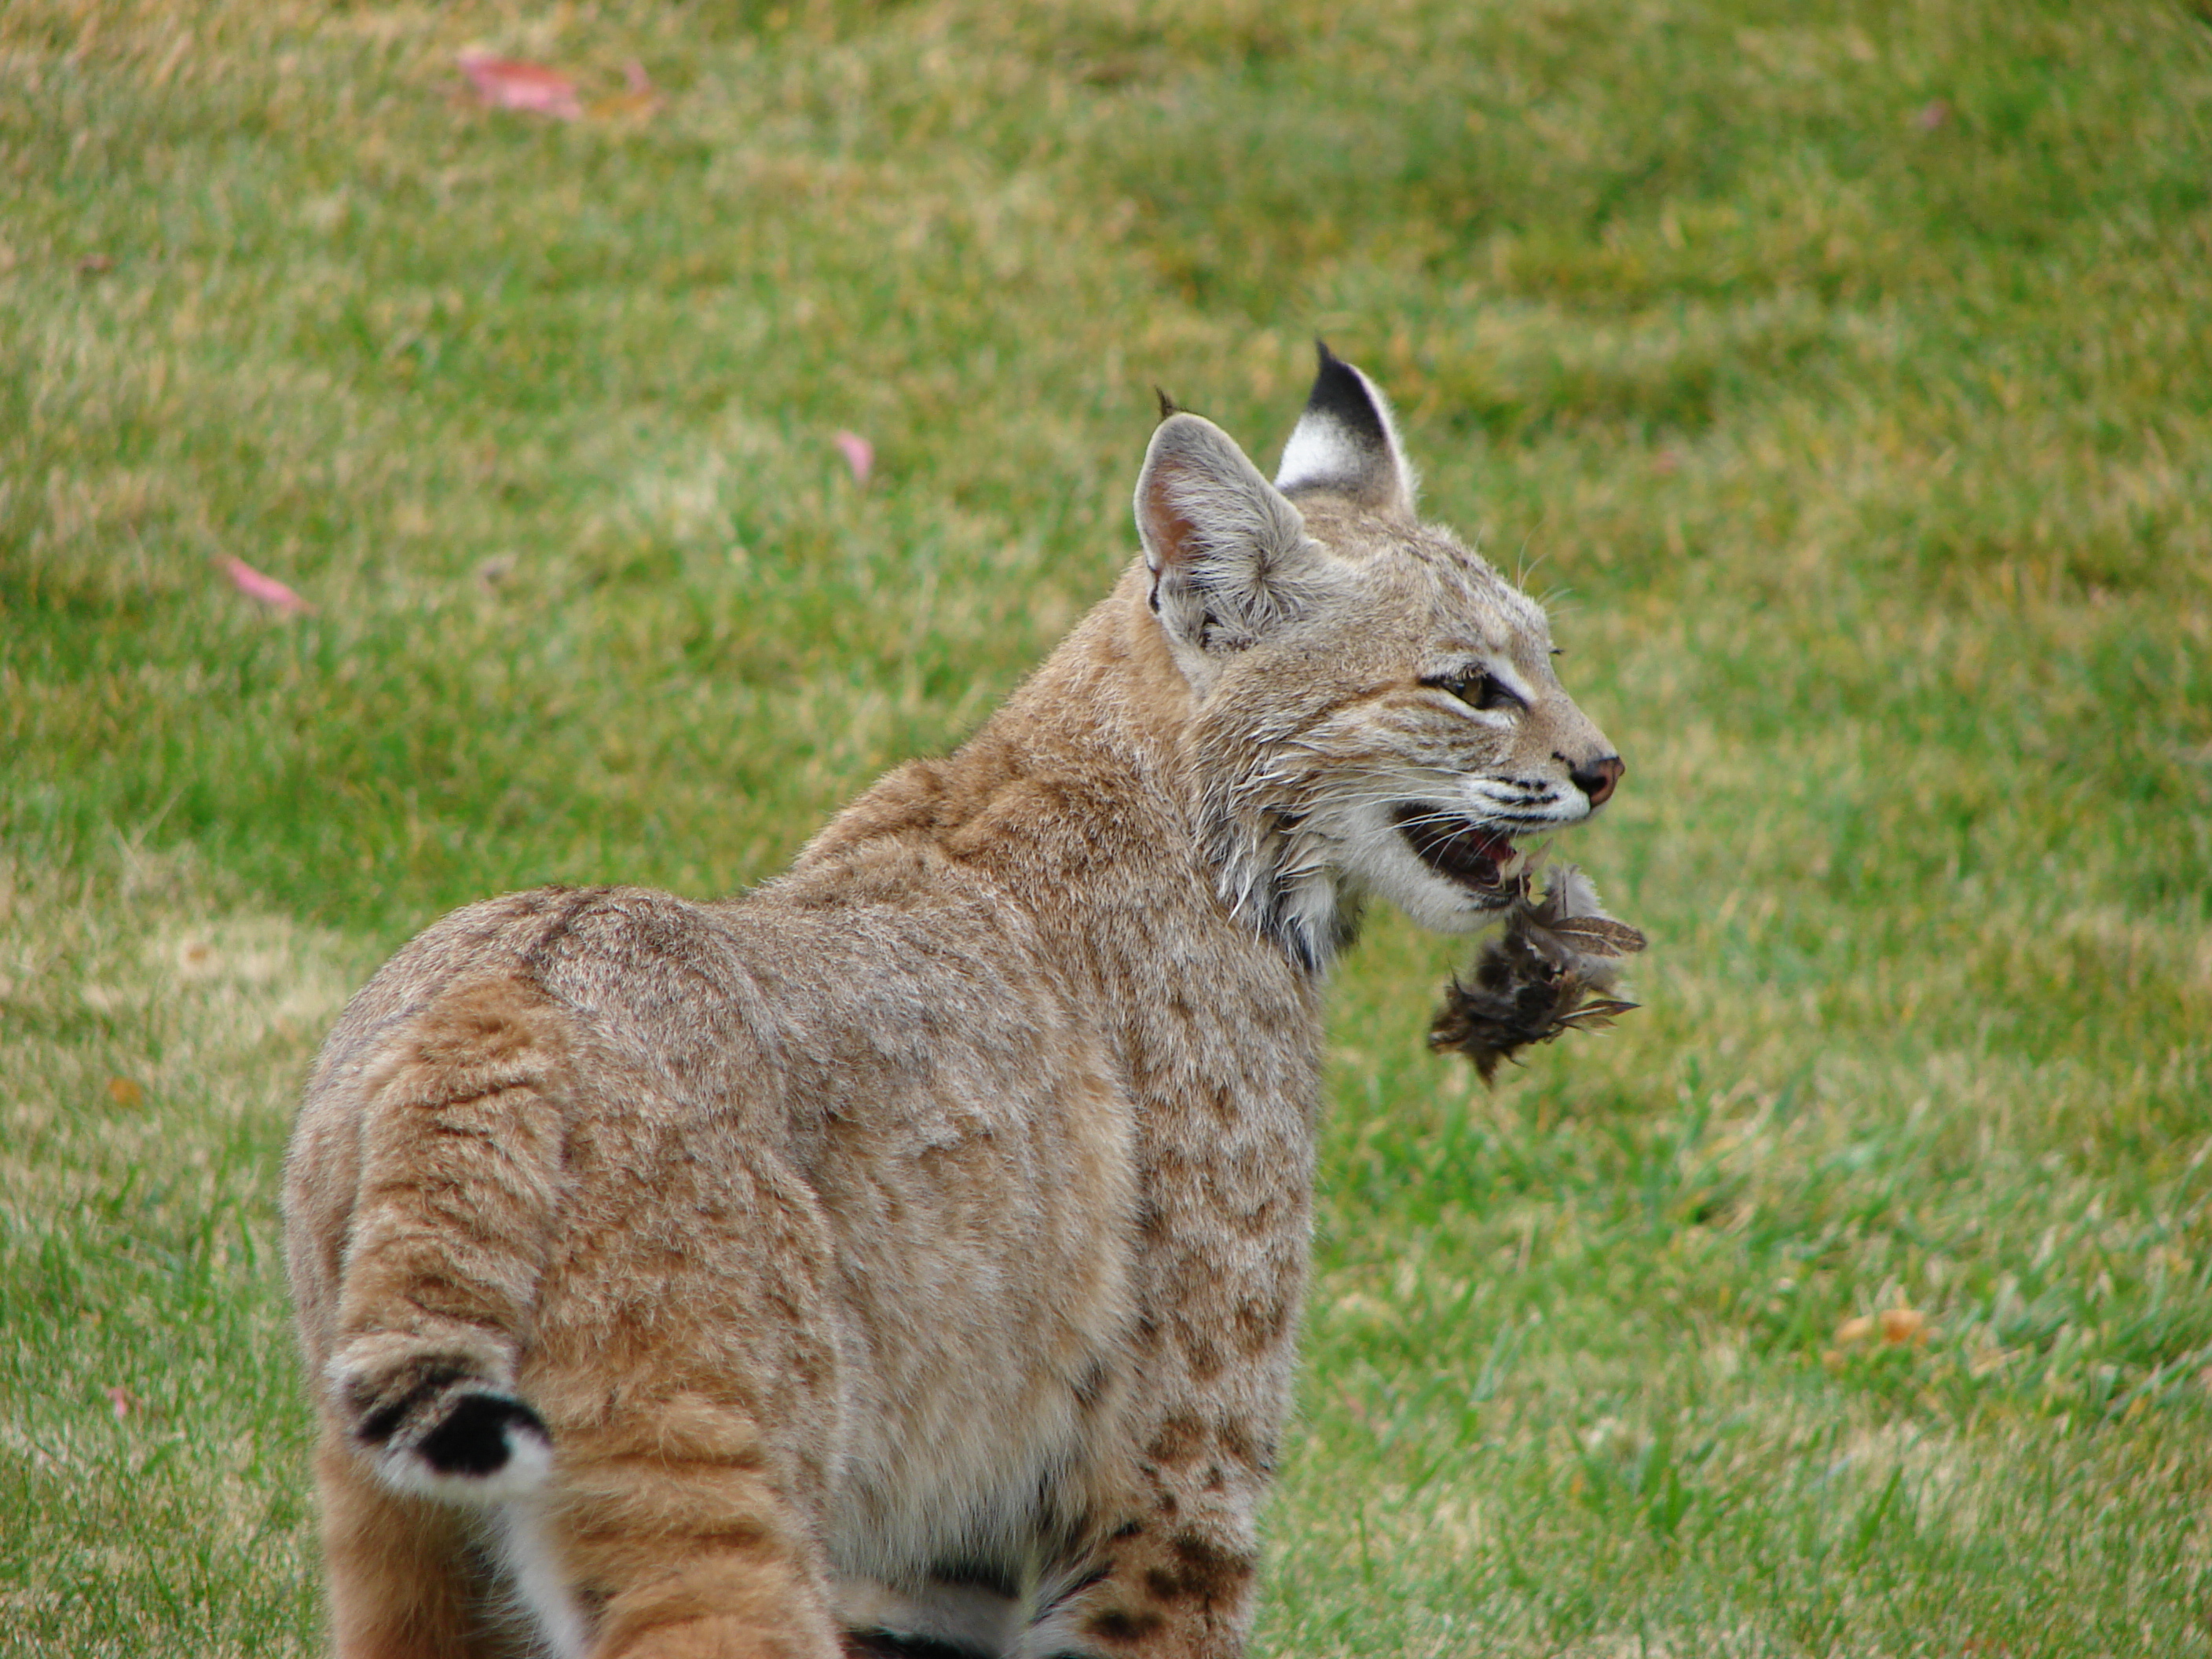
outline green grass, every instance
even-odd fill
[[[2212,1650],[2212,27],[2179,4],[1317,3],[1317,0],[501,8],[22,3],[0,26],[0,1652],[285,1654],[319,1639],[303,1417],[274,1231],[275,1170],[298,1080],[347,989],[441,908],[542,880],[634,879],[710,894],[771,873],[825,812],[896,757],[955,743],[1106,584],[1133,545],[1126,503],[1158,384],[1273,458],[1323,333],[1396,397],[1432,512],[1553,597],[1568,682],[1629,759],[1621,797],[1574,851],[1655,943],[1621,1027],[1544,1050],[1492,1091],[1421,1048],[1426,1013],[1462,949],[1381,919],[1341,979],[1303,1410],[1270,1528],[1266,1655],[2190,1654]],[[637,58],[663,102],[564,125],[471,107],[452,63],[471,43],[561,63],[609,101]],[[316,611],[282,620],[222,580],[232,556],[291,583]],[[1906,1307],[1925,1340],[1845,1340],[1845,1322]],[[830,441],[843,428],[874,441],[876,476],[857,488]]]

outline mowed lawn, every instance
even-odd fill
[[[1616,805],[1564,846],[1653,940],[1621,1025],[1540,1049],[1487,1090],[1421,1042],[1439,988],[1468,951],[1380,915],[1339,979],[1306,1370],[1269,1537],[1262,1655],[2191,1655],[2212,1650],[2212,15],[2179,3],[1176,0],[477,6],[14,0],[0,11],[0,1653],[289,1655],[320,1640],[304,1397],[288,1328],[274,1207],[288,1116],[317,1041],[351,988],[416,927],[471,897],[547,881],[639,880],[712,895],[773,873],[824,813],[896,757],[956,743],[1115,576],[1157,385],[1274,460],[1323,337],[1392,392],[1435,515],[1552,601],[1565,680],[1628,759]],[[576,82],[577,119],[484,107],[456,67],[471,46],[555,65]],[[297,610],[242,589],[234,559],[298,595]]]

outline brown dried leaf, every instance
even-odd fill
[[[1902,1345],[1909,1342],[1923,1343],[1928,1340],[1928,1323],[1925,1314],[1915,1309],[1899,1307],[1883,1310],[1879,1316],[1878,1322],[1884,1342],[1892,1345]]]

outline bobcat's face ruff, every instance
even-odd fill
[[[1361,897],[1379,895],[1433,930],[1468,932],[1506,906],[1517,890],[1522,841],[1585,821],[1609,796],[1624,769],[1611,744],[1560,688],[1544,612],[1449,532],[1415,519],[1414,482],[1382,394],[1324,348],[1317,386],[1271,486],[1220,431],[1190,414],[1171,415],[1156,433],[1136,495],[1157,611],[1200,705],[1200,724],[1209,746],[1207,823],[1224,896],[1317,966],[1348,940]]]

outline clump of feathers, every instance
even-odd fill
[[[1614,994],[1626,958],[1644,950],[1647,941],[1641,931],[1604,913],[1589,881],[1573,866],[1563,865],[1552,869],[1540,898],[1528,872],[1522,873],[1501,931],[1482,947],[1467,980],[1453,979],[1428,1036],[1431,1048],[1466,1054],[1484,1081],[1492,1079],[1500,1062],[1531,1043],[1553,1041],[1566,1030],[1601,1029],[1638,1006]]]

